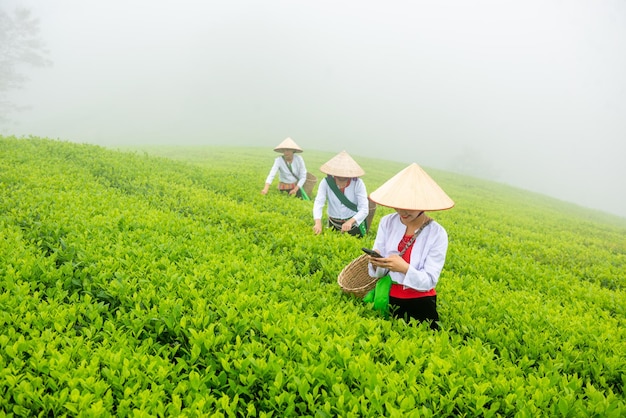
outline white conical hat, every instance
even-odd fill
[[[288,137],[282,141],[279,145],[274,148],[274,151],[278,152],[282,152],[285,150],[292,150],[295,152],[303,152],[303,151],[295,142],[291,137]]]
[[[369,198],[376,203],[385,206],[398,209],[433,211],[449,209],[453,207],[454,203],[451,199],[427,173],[419,166],[415,162],[390,179],[369,195]]]
[[[325,163],[320,167],[320,171],[333,176],[351,178],[363,176],[365,173],[363,169],[356,162],[346,151],[342,151],[334,157]]]

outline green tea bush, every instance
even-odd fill
[[[335,280],[342,268],[374,242],[374,232],[361,239],[326,231],[318,237],[312,234],[312,204],[279,194],[274,188],[266,197],[259,193],[275,154],[270,150],[219,147],[116,150],[38,138],[1,137],[0,150],[0,416],[214,416],[219,417],[350,416],[517,416],[622,417],[626,412],[625,384],[626,228],[625,220],[503,186],[435,170],[427,170],[457,203],[453,210],[431,214],[447,229],[450,239],[449,256],[438,286],[442,330],[434,332],[424,325],[384,320],[360,300],[342,293]],[[367,173],[364,179],[370,192],[405,166],[399,163],[358,158]],[[310,171],[321,178],[317,168],[332,154],[309,150],[304,154]],[[374,218],[374,231],[380,217],[392,210],[379,207]]]

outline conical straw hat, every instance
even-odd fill
[[[371,200],[378,204],[389,207],[399,209],[433,211],[449,209],[453,207],[454,203],[451,199],[427,173],[419,166],[415,162],[390,179],[369,195]]]
[[[363,176],[365,173],[363,169],[356,162],[346,151],[342,151],[320,167],[320,171],[333,176],[351,178]]]
[[[279,145],[274,148],[274,151],[278,152],[282,152],[285,150],[292,150],[295,152],[303,152],[303,151],[295,142],[292,138],[288,137],[282,141]]]

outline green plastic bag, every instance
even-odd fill
[[[359,225],[359,229],[360,231],[361,237],[364,237],[366,234],[367,233],[366,224],[365,220]]]
[[[367,303],[373,303],[373,309],[379,311],[382,316],[387,319],[389,316],[389,295],[392,282],[391,277],[387,275],[380,278],[377,282],[375,288],[366,294],[363,300]]]

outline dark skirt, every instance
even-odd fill
[[[421,322],[426,321],[430,322],[430,328],[435,330],[439,329],[438,323],[439,319],[437,308],[436,295],[417,298],[413,298],[407,299],[391,297],[389,299],[390,310],[394,318],[404,319],[407,323],[410,317]]]
[[[341,229],[342,225],[347,221],[335,218],[329,218],[328,221],[328,226],[333,229],[337,231],[341,231]],[[362,237],[362,235],[361,231],[359,227],[355,222],[352,226],[351,230],[347,231],[350,235],[358,237]]]

